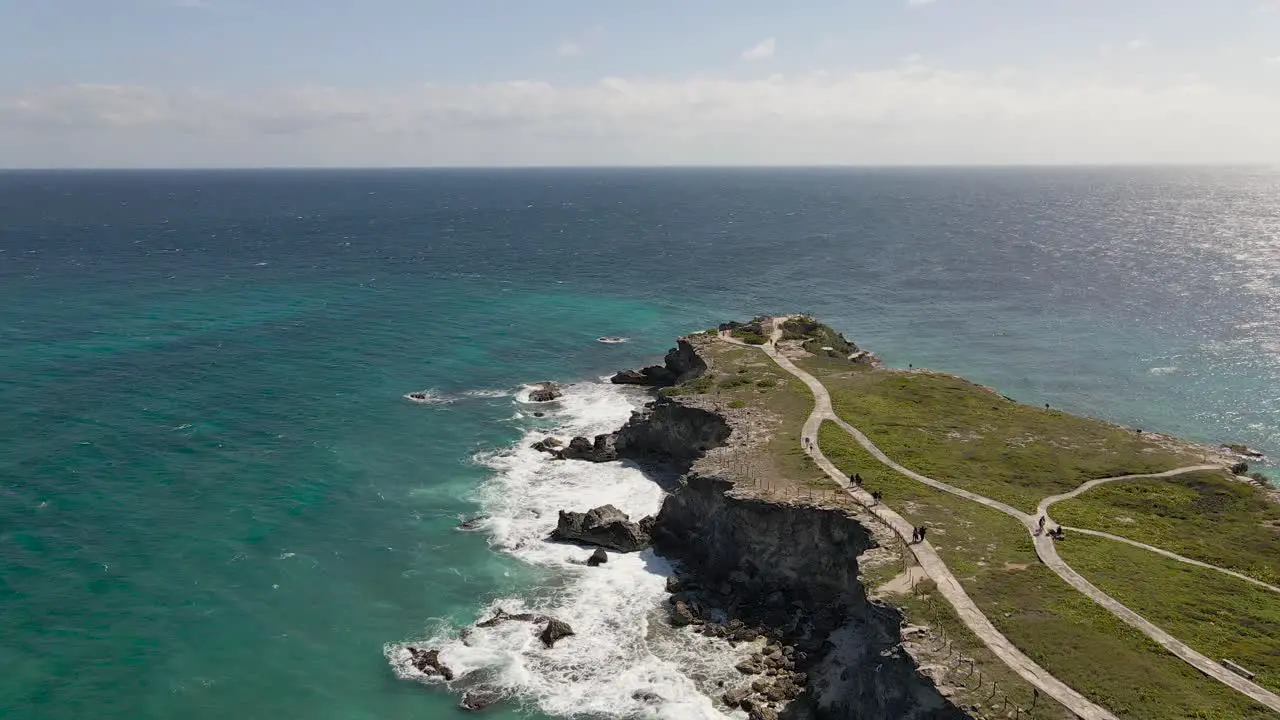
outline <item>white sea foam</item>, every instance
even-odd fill
[[[538,624],[514,621],[462,633],[463,628],[440,626],[418,645],[440,649],[440,660],[456,672],[455,685],[481,681],[534,706],[545,714],[626,718],[643,717],[687,720],[726,717],[707,695],[719,690],[719,682],[741,681],[733,665],[753,650],[748,644],[732,650],[725,642],[671,628],[664,620],[666,609],[665,577],[671,572],[666,562],[649,551],[627,554],[611,553],[607,564],[593,568],[583,565],[591,550],[547,541],[561,509],[583,511],[609,502],[636,519],[657,512],[664,493],[637,470],[618,463],[558,462],[528,446],[548,433],[533,430],[512,448],[476,457],[495,474],[478,492],[485,516],[475,524],[490,534],[490,545],[526,562],[552,569],[553,584],[530,590],[526,597],[498,598],[479,614],[486,617],[501,608],[511,612],[529,611],[555,616],[570,623],[576,633],[547,650],[537,638]],[[596,382],[567,387],[561,403],[550,415],[562,424],[551,434],[563,437],[588,436],[618,428],[634,408],[635,391]],[[399,676],[421,679],[403,645],[388,645],[386,654]]]
[[[1149,374],[1158,376],[1174,374],[1180,369],[1178,366],[1164,366],[1162,367],[1154,367],[1148,370]]]
[[[421,404],[448,404],[454,402],[454,398],[439,393],[433,389],[428,390],[418,391],[404,394],[404,398],[413,402]]]
[[[498,398],[505,397],[511,394],[511,390],[495,389],[478,389],[466,391],[461,395],[471,398]]]

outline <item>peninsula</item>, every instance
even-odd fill
[[[540,442],[538,448],[568,462],[632,459],[672,484],[658,515],[633,521],[609,505],[584,513],[561,513],[556,539],[596,546],[591,562],[607,562],[607,553],[652,546],[680,568],[669,580],[671,625],[733,644],[754,643],[755,651],[737,667],[743,679],[716,700],[757,720],[785,717],[846,718],[1270,718],[1280,714],[1280,503],[1261,475],[1248,476],[1247,448],[1209,446],[1018,402],[956,376],[922,370],[888,370],[873,355],[810,316],[786,315],[730,323],[679,339],[660,365],[618,372],[612,382],[653,387],[657,397],[614,434]]]

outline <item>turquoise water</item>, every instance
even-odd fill
[[[1214,170],[64,173],[0,175],[0,628],[0,714],[12,718],[439,717],[454,714],[455,696],[396,677],[387,657],[401,640],[446,637],[490,608],[518,603],[584,614],[581,623],[621,639],[582,638],[571,658],[530,650],[516,633],[487,639],[461,663],[516,694],[494,717],[533,717],[578,707],[598,716],[713,717],[695,695],[722,661],[639,630],[661,561],[645,557],[588,577],[536,538],[547,521],[531,511],[605,499],[641,512],[659,499],[632,469],[565,475],[512,448],[548,427],[590,428],[619,421],[640,398],[592,384],[601,374],[652,359],[678,334],[731,317],[794,309],[817,313],[893,364],[937,367],[963,374],[1015,397],[1209,441],[1238,440],[1280,455],[1280,177],[1268,171]],[[522,383],[550,378],[576,383],[569,402],[539,419],[517,396]],[[654,707],[604,689],[660,687],[668,702]],[[459,518],[487,514],[483,532],[457,532]],[[402,394],[428,388],[443,402],[413,405]],[[595,343],[599,335],[629,336],[622,346]]]

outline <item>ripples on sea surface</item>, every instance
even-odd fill
[[[395,678],[383,655],[387,643],[448,633],[503,602],[597,613],[583,621],[621,634],[622,650],[582,645],[628,687],[658,687],[671,702],[648,711],[665,717],[701,717],[712,711],[690,689],[721,670],[714,659],[639,631],[635,603],[589,604],[591,592],[646,598],[662,565],[655,559],[611,565],[611,575],[580,576],[541,541],[535,503],[611,501],[641,512],[657,500],[623,467],[603,486],[549,472],[516,447],[541,429],[592,426],[638,400],[587,382],[564,410],[538,419],[514,397],[523,382],[548,378],[580,382],[657,356],[676,334],[754,313],[800,309],[818,314],[890,362],[953,370],[1017,398],[1210,441],[1237,440],[1280,455],[1280,175],[1257,169],[1028,169],[1024,170],[754,170],[0,173],[0,662],[0,714],[14,718],[422,717],[448,715],[454,699]],[[490,638],[473,659],[523,698],[497,717],[564,712],[586,696],[565,679],[584,672],[505,637]],[[641,712],[622,691],[592,696],[597,716]],[[484,533],[457,533],[458,518],[490,513]],[[433,403],[409,404],[402,394],[429,389]],[[628,344],[597,344],[602,334],[631,337]]]

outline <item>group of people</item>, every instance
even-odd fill
[[[927,526],[915,526],[913,529],[912,543],[914,544],[919,543],[924,541],[927,530]]]
[[[1061,540],[1065,538],[1065,534],[1063,529],[1060,525],[1047,531],[1045,529],[1047,516],[1041,515],[1038,520],[1038,528],[1037,535],[1046,535],[1055,540]]]

